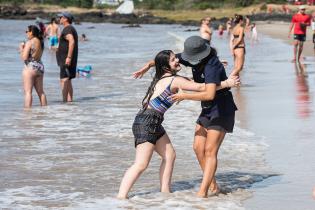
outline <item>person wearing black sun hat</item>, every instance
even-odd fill
[[[60,81],[62,92],[63,98],[63,102],[73,102],[73,89],[71,80],[76,77],[76,70],[78,55],[78,37],[76,29],[73,27],[72,23],[74,19],[72,15],[68,12],[64,12],[59,14],[60,22],[64,27],[61,33],[59,40],[59,44],[58,49],[56,53],[57,62],[60,69]]]

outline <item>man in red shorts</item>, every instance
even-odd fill
[[[299,61],[303,48],[303,43],[305,42],[306,38],[306,30],[307,26],[310,26],[311,22],[311,17],[305,13],[306,7],[303,5],[302,4],[299,8],[299,12],[292,17],[292,19],[289,30],[289,34],[288,36],[290,39],[291,32],[294,26],[294,55],[293,62],[297,61],[295,60]]]

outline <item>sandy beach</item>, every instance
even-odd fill
[[[286,22],[281,22],[265,21],[263,22],[257,22],[258,34],[259,32],[261,33],[269,36],[273,38],[282,40],[287,43],[291,45],[292,45],[293,41],[293,35],[291,35],[291,38],[288,38],[288,34],[289,28],[290,23]],[[314,45],[312,41],[312,38],[313,32],[310,27],[308,27],[307,32],[306,42],[304,44],[303,55],[306,56],[314,56]],[[293,52],[293,45],[292,47],[292,54]]]

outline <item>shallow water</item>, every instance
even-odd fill
[[[1,58],[0,99],[0,208],[16,209],[116,209],[120,208],[133,209],[244,209],[242,201],[252,195],[250,188],[254,184],[275,175],[265,161],[265,152],[269,147],[263,134],[258,135],[247,128],[246,123],[250,123],[249,112],[242,111],[238,116],[234,134],[228,134],[220,150],[217,179],[223,191],[221,195],[205,199],[196,198],[195,193],[199,186],[202,175],[192,148],[194,125],[200,110],[199,103],[190,101],[181,103],[170,110],[165,117],[164,125],[171,139],[177,154],[172,187],[174,193],[167,195],[159,193],[158,171],[160,162],[159,158],[155,153],[149,167],[130,192],[131,200],[123,201],[115,199],[121,179],[126,169],[132,164],[135,152],[131,126],[151,78],[149,74],[140,80],[132,80],[131,73],[153,57],[160,50],[171,49],[178,53],[183,45],[182,40],[193,33],[184,32],[185,27],[173,25],[144,25],[140,28],[121,28],[121,25],[84,23],[76,26],[79,34],[85,33],[90,41],[79,44],[79,66],[90,64],[93,68],[92,78],[79,78],[74,80],[74,89],[75,102],[68,104],[62,104],[59,83],[59,71],[56,65],[54,53],[46,49],[43,58],[46,69],[44,83],[49,106],[40,108],[35,92],[33,108],[28,111],[22,110],[23,96],[21,80],[22,63],[18,57],[17,46],[24,39],[26,26],[32,22],[0,20],[0,38],[6,42],[0,42],[0,50],[5,52]],[[231,63],[226,36],[221,39],[215,36],[213,40],[221,58],[227,58]],[[250,74],[244,75],[244,79],[265,72],[256,64],[248,63],[246,69]],[[262,45],[258,45],[260,49],[251,54],[252,48],[248,49],[250,61],[253,57],[261,59],[266,52]],[[250,82],[244,82],[245,87],[257,86],[264,82],[255,76]],[[235,93],[238,103],[244,102],[239,94]],[[182,74],[190,75],[189,69],[184,69]],[[240,104],[240,109],[247,109],[246,105]],[[95,29],[87,29],[93,25]]]

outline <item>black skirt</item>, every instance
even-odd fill
[[[164,119],[164,115],[161,113],[153,109],[148,109],[144,110],[140,110],[138,114],[136,116],[134,122],[132,126],[132,130],[134,135],[135,143],[135,147],[139,144],[146,142],[147,142],[151,143],[155,145],[158,140],[165,134],[165,130],[162,125],[162,123]]]

